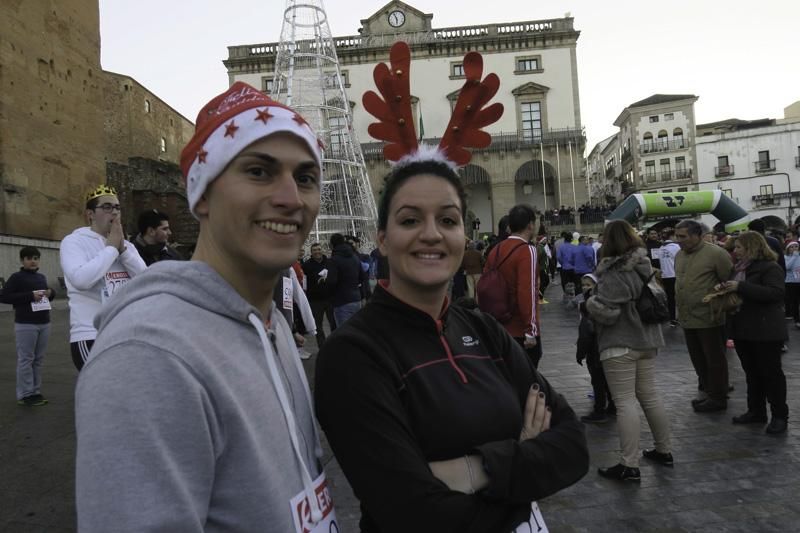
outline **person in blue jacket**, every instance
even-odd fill
[[[574,272],[574,278],[576,282],[580,281],[583,276],[593,272],[596,266],[595,253],[590,244],[587,236],[581,236],[579,239],[579,244],[574,250],[573,260]]]
[[[574,259],[577,247],[571,240],[572,237],[567,231],[562,234],[564,240],[563,244],[558,247],[557,254],[558,261],[561,266],[561,274],[560,272],[562,290],[566,299],[568,293],[567,284],[572,283],[574,292],[576,283]]]
[[[34,247],[25,247],[20,250],[21,269],[10,277],[0,294],[0,302],[13,305],[15,312],[15,333],[17,353],[17,371],[16,396],[18,405],[27,406],[43,406],[49,401],[41,394],[41,370],[50,332],[50,303],[56,296],[55,290],[48,287],[47,277],[38,272],[41,253]]]

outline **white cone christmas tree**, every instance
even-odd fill
[[[301,4],[293,0],[287,0],[280,41],[275,64],[275,74],[271,94],[273,98],[292,107],[304,117],[324,142],[322,203],[315,227],[309,238],[326,244],[332,233],[357,236],[362,241],[362,250],[369,251],[374,246],[377,216],[375,202],[360,146],[353,131],[351,109],[344,87],[338,60],[326,13],[321,0],[303,0]]]

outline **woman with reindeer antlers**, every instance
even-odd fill
[[[402,41],[390,49],[391,70],[383,63],[375,68],[374,78],[383,98],[369,91],[363,97],[364,107],[381,121],[369,127],[370,135],[387,142],[383,154],[395,164],[388,176],[379,203],[377,242],[390,264],[390,279],[378,285],[370,302],[325,342],[316,367],[315,401],[318,418],[362,508],[361,532],[506,532],[536,530],[543,525],[536,501],[577,482],[588,470],[588,453],[583,427],[563,397],[537,372],[523,350],[493,318],[479,311],[448,305],[447,285],[463,259],[465,192],[455,169],[471,159],[466,147],[487,147],[492,137],[480,129],[499,120],[503,107],[497,103],[484,107],[499,89],[499,79],[492,73],[482,81],[482,56],[472,51],[464,59],[466,79],[447,129],[437,150],[418,146],[411,116],[409,81],[410,50]]]

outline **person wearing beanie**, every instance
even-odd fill
[[[273,303],[273,291],[283,272],[290,268],[313,225],[320,206],[322,145],[309,125],[298,113],[239,81],[200,110],[194,135],[180,156],[190,211],[200,221],[197,246],[191,261],[158,261],[105,306],[96,320],[98,335],[92,354],[79,379],[76,392],[76,424],[77,430],[76,491],[78,529],[83,532],[193,531],[329,531],[336,519],[320,460],[322,451],[311,405],[311,396],[290,326]]]
[[[125,239],[121,223],[121,207],[115,190],[104,184],[86,194],[85,214],[90,226],[76,229],[62,240],[59,251],[61,267],[64,274],[70,312],[70,348],[74,365],[80,372],[89,357],[97,332],[93,321],[103,305],[134,277],[144,271],[146,267],[135,246]]]

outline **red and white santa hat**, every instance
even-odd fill
[[[294,110],[273,100],[260,91],[243,82],[236,82],[228,90],[212,99],[198,114],[194,136],[182,151],[180,163],[185,182],[190,210],[196,216],[195,207],[209,184],[220,175],[230,162],[245,148],[256,141],[277,132],[290,132],[305,142],[320,168],[322,160],[322,144],[307,122]]]

